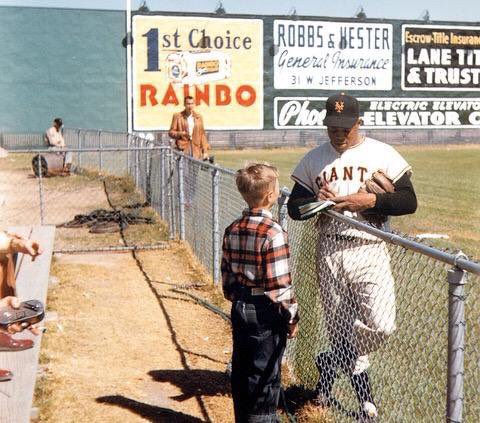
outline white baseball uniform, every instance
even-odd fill
[[[332,342],[341,338],[348,338],[353,342],[359,355],[365,355],[377,349],[388,335],[395,331],[395,305],[394,282],[390,267],[390,257],[385,243],[376,237],[351,227],[345,223],[321,216],[318,221],[319,238],[317,248],[317,265],[320,295],[324,311],[328,335]],[[292,179],[316,195],[322,186],[327,184],[331,190],[341,196],[356,193],[365,181],[376,171],[381,170],[395,182],[412,169],[395,149],[384,143],[365,137],[362,142],[341,153],[337,152],[329,141],[308,152],[293,171]],[[344,211],[344,214],[360,221],[366,220],[360,213]]]

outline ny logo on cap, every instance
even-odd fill
[[[344,109],[344,101],[336,101],[335,104],[335,110],[337,113],[341,113]]]

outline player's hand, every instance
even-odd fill
[[[317,199],[320,200],[329,200],[334,198],[338,194],[327,185],[322,185],[321,189],[320,190],[317,195]]]
[[[376,202],[376,194],[359,192],[358,193],[350,194],[351,195],[329,198],[337,204],[333,208],[333,210],[338,211],[344,211],[359,212],[374,207]]]
[[[295,322],[287,325],[287,338],[291,339],[295,337],[297,335],[298,329],[298,322]]]
[[[43,251],[37,241],[23,239],[21,238],[13,237],[11,241],[11,248],[12,252],[17,253],[21,253],[30,255],[32,257],[32,261],[34,261],[36,257],[42,253]]]

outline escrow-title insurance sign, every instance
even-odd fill
[[[274,89],[372,90],[392,90],[393,26],[388,24],[316,21],[274,20],[274,44],[275,48],[274,65]]]

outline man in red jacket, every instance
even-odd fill
[[[194,112],[194,99],[190,96],[186,96],[184,102],[185,108],[182,112],[174,114],[169,132],[169,136],[175,140],[175,147],[188,155],[200,160],[208,158],[208,151],[210,148],[204,128],[203,120],[200,114]]]

